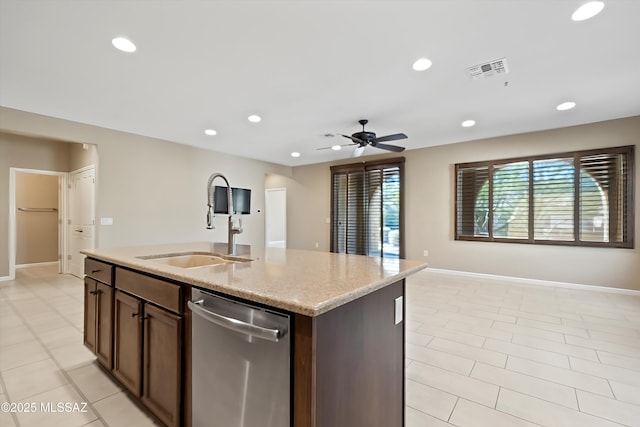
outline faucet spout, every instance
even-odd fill
[[[224,175],[220,173],[214,173],[208,178],[207,189],[207,204],[208,208],[207,215],[207,229],[214,229],[213,220],[215,212],[215,207],[214,194],[215,188],[213,185],[214,180],[218,178],[223,179],[227,187],[227,215],[229,215],[228,228],[228,251],[230,255],[236,255],[235,235],[242,233],[241,219],[239,219],[239,225],[235,227],[233,219],[233,206],[232,189],[228,181]]]
[[[214,210],[213,206],[209,205],[208,208],[206,220],[207,220],[207,229],[214,229],[215,227],[213,225]]]

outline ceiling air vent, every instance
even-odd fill
[[[508,73],[508,68],[506,58],[501,58],[495,60],[477,65],[467,68],[470,77],[474,80],[483,79],[492,77],[497,76]]]

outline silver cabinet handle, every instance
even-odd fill
[[[202,299],[195,301],[188,301],[188,307],[195,313],[209,321],[225,328],[244,334],[253,336],[274,342],[278,342],[286,333],[286,330],[264,328],[259,326],[255,325],[233,318],[228,317],[205,309],[202,305],[204,301]]]

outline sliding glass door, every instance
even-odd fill
[[[332,252],[395,258],[404,258],[402,207],[402,177],[404,158],[337,166],[332,167],[332,211],[331,248]]]

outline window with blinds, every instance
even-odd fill
[[[515,159],[460,164],[456,164],[455,236],[457,240],[466,240],[615,247],[634,248],[634,202],[634,146],[611,148]]]
[[[388,159],[378,162],[369,162],[331,167],[332,182],[331,252],[395,258],[404,258],[402,219],[402,177],[404,158]]]

